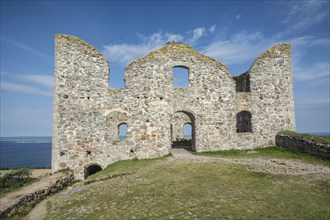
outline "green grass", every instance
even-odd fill
[[[279,134],[292,136],[294,137],[298,137],[311,140],[316,142],[330,145],[330,136],[322,136],[307,134],[302,133],[298,133],[294,131],[284,130],[285,131],[280,131]]]
[[[298,159],[305,162],[316,164],[330,165],[330,160],[317,157],[308,153],[305,153],[299,152],[285,148],[276,146],[269,146],[271,147],[253,149],[254,153],[251,153],[251,150],[234,150],[236,149],[230,150],[210,152],[206,152],[194,153],[196,155],[215,157],[234,158],[260,158],[258,157],[267,158],[290,159]]]
[[[329,201],[330,195],[330,185],[329,181],[290,175],[277,175],[268,173],[252,171],[242,165],[217,162],[197,162],[182,160],[168,161],[163,158],[159,160],[121,161],[90,177],[99,178],[109,175],[124,173],[135,173],[116,178],[108,179],[88,187],[69,196],[55,196],[48,202],[46,219],[257,219],[328,219],[330,215]]]
[[[144,167],[152,164],[157,162],[158,161],[167,160],[165,159],[169,157],[172,155],[168,155],[160,158],[150,159],[140,159],[142,160],[137,159],[120,161],[110,165],[104,169],[98,172],[93,175],[89,176],[85,182],[87,182],[87,184],[101,180],[109,178],[109,174],[114,177],[119,176],[131,175],[135,173],[140,169]]]

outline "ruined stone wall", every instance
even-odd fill
[[[295,136],[281,134],[277,134],[276,137],[276,145],[300,152],[309,153],[322,158],[329,159],[330,159],[330,145],[328,144],[323,143],[319,143],[313,140],[306,138]]]
[[[227,67],[213,59],[197,52],[187,45],[179,43],[171,43],[129,64],[125,70],[125,88],[116,90],[108,89],[109,71],[108,62],[96,49],[77,38],[66,35],[56,35],[55,82],[53,126],[53,157],[52,168],[56,170],[67,167],[73,169],[77,178],[82,178],[86,167],[92,164],[96,164],[103,168],[116,161],[126,159],[159,157],[170,153],[172,141],[183,136],[182,127],[184,123],[190,122],[192,126],[192,149],[196,151],[211,151],[238,148],[250,148],[268,144],[270,140],[274,140],[276,133],[282,128],[294,130],[294,121],[291,64],[291,58],[286,45],[276,46],[258,58],[256,62],[244,76],[235,81],[230,75]],[[252,132],[237,133],[236,122],[237,114],[242,111],[249,111],[252,115]],[[173,67],[185,67],[189,73],[189,88],[176,88],[173,84]],[[124,122],[127,126],[127,137],[121,141],[118,134],[118,126]],[[237,82],[245,88],[237,92]],[[246,90],[248,84],[251,91]]]
[[[253,133],[255,133],[256,139],[256,146],[261,146],[266,144],[271,145],[275,145],[275,138],[277,131],[284,130],[295,130],[294,98],[293,97],[293,82],[291,58],[291,49],[290,45],[284,44],[279,44],[274,46],[259,56],[249,70],[250,79],[252,110],[252,115]]]

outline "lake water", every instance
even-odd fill
[[[47,137],[0,137],[0,169],[7,168],[12,168],[29,167],[34,168],[47,167],[51,167],[51,136]],[[316,135],[330,136],[330,134],[326,132],[320,133],[312,133]]]
[[[33,168],[46,167],[51,167],[51,137],[1,137],[0,142],[0,169],[7,168],[12,168],[29,167]]]

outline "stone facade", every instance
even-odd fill
[[[233,78],[225,65],[196,51],[189,46],[181,43],[171,43],[132,62],[125,69],[125,89],[108,89],[109,73],[109,64],[105,57],[93,47],[76,37],[65,35],[56,35],[55,62],[55,80],[53,126],[52,170],[67,168],[73,169],[76,178],[82,179],[89,165],[97,165],[103,168],[116,161],[137,158],[154,158],[169,154],[173,143],[182,139],[182,126],[187,123],[192,126],[191,149],[196,152],[251,148],[274,144],[276,133],[281,130],[295,130],[295,122],[290,45],[284,44],[276,45],[259,56],[249,70],[240,76]],[[176,88],[173,84],[173,67],[182,67],[189,70],[189,86],[185,88]],[[123,140],[119,136],[119,127],[122,123],[127,125],[127,136]]]

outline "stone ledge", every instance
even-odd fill
[[[276,137],[276,144],[277,146],[281,146],[295,151],[309,153],[322,158],[329,159],[330,159],[330,145],[316,142],[317,141],[307,139],[305,138],[287,135],[277,134]]]

